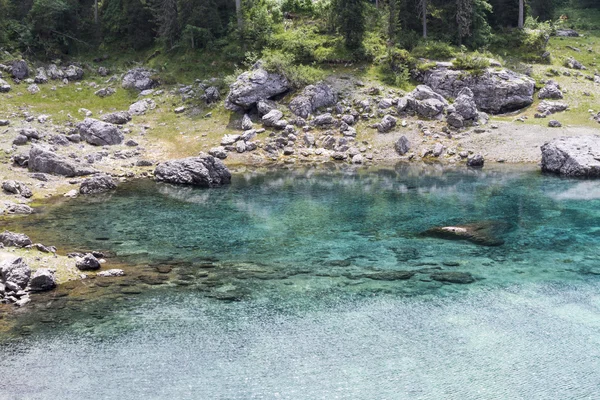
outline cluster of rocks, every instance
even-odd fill
[[[154,176],[157,181],[175,184],[180,184],[204,187],[215,187],[231,183],[231,173],[220,159],[207,154],[200,154],[200,156],[168,161],[159,164],[154,171]]]
[[[18,60],[6,65],[0,64],[0,69],[10,74],[16,84],[23,82],[29,84],[28,90],[31,94],[35,94],[39,92],[39,88],[36,84],[43,84],[47,83],[51,80],[58,80],[67,83],[71,81],[78,81],[82,79],[84,75],[84,70],[78,65],[72,64],[65,67],[60,67],[55,64],[51,64],[47,66],[31,69],[25,60]],[[4,80],[0,78],[0,93],[5,93],[11,90],[10,84]]]
[[[2,183],[2,188],[4,192],[16,195],[19,195],[25,198],[29,198],[33,196],[33,193],[29,187],[23,183],[13,180],[7,180]]]

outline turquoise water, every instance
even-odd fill
[[[392,170],[315,170],[236,173],[231,186],[210,191],[141,181],[128,184],[105,196],[79,199],[48,207],[33,218],[8,221],[9,228],[29,233],[36,241],[58,245],[61,250],[102,250],[111,255],[108,264],[120,262],[134,265],[128,278],[88,281],[87,295],[43,296],[19,321],[20,335],[0,342],[0,393],[11,399],[79,398],[273,399],[470,399],[493,398],[528,399],[591,399],[600,396],[600,183],[539,175],[534,169],[494,167],[479,171],[401,165]],[[493,221],[492,235],[505,243],[493,247],[421,236],[421,232],[436,226],[468,224]],[[474,282],[466,284],[438,281],[436,275],[449,272],[469,273]],[[156,277],[155,266],[173,268],[164,280],[148,285],[148,275]]]

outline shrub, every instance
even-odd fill
[[[299,88],[318,81],[324,79],[324,73],[319,69],[311,66],[299,64],[294,64],[295,61],[293,55],[282,52],[278,50],[272,50],[268,49],[263,52],[262,59],[264,68],[269,71],[279,73],[286,77],[290,83],[295,88]]]
[[[428,41],[430,42],[425,42],[419,45],[412,50],[412,54],[414,57],[431,59],[436,60],[449,60],[455,56],[455,51],[454,47],[449,44],[444,42],[434,41]]]
[[[488,59],[482,56],[478,53],[470,54],[466,53],[462,53],[455,58],[452,62],[454,69],[460,70],[464,70],[469,71],[476,74],[481,73],[487,68],[489,67],[490,63]]]

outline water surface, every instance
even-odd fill
[[[0,390],[11,398],[42,398],[321,399],[478,399],[482,398],[563,399],[594,398],[600,391],[600,269],[598,249],[600,238],[600,185],[592,181],[580,181],[541,175],[533,169],[497,167],[480,171],[399,165],[394,170],[315,170],[237,173],[230,187],[206,190],[137,181],[104,196],[86,197],[47,207],[31,219],[8,221],[9,228],[29,233],[36,241],[58,245],[62,251],[100,249],[115,256],[108,262],[132,264],[130,277],[110,280],[90,280],[81,295],[46,297],[20,318],[19,332],[29,334],[5,340],[0,350]],[[491,247],[424,237],[419,234],[430,227],[481,222],[502,223],[492,233],[505,243]],[[475,282],[463,284],[436,281],[435,273],[460,272],[471,274]],[[410,271],[408,279],[384,273]],[[155,266],[170,268],[161,280]]]

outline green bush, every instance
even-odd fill
[[[415,60],[407,50],[394,48],[388,50],[387,55],[381,60],[379,68],[382,74],[382,80],[387,84],[402,88],[406,88],[410,81],[410,70],[415,67]]]
[[[482,73],[485,69],[489,67],[490,63],[488,59],[482,56],[478,53],[471,54],[467,53],[462,53],[455,58],[452,62],[454,69],[460,70],[464,70],[469,71],[476,74],[478,73]]]
[[[268,49],[263,51],[262,58],[264,68],[269,71],[278,73],[286,77],[290,83],[294,88],[300,88],[323,79],[325,75],[320,69],[308,65],[296,64],[293,55],[282,52],[278,50],[272,50]]]
[[[444,42],[434,41],[429,41],[420,44],[412,50],[412,56],[419,58],[423,58],[437,60],[447,60],[452,59],[455,55],[455,48],[449,44]]]

